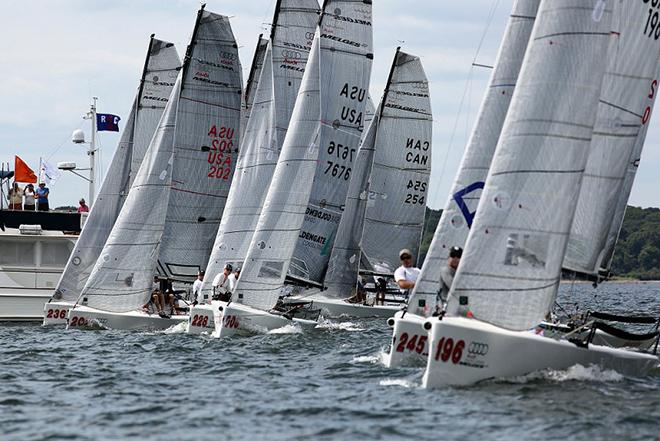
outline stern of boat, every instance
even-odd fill
[[[73,305],[71,303],[58,301],[50,301],[52,302],[45,303],[43,311],[43,319],[42,326],[48,326],[57,325],[66,326],[67,322],[67,316],[69,311]]]
[[[401,311],[399,311],[392,317],[387,320],[388,325],[392,327],[393,331],[392,341],[387,362],[387,367],[394,368],[404,366],[423,366],[426,361],[428,353],[428,333],[422,326],[426,318]]]

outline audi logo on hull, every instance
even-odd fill
[[[484,343],[476,342],[471,342],[468,347],[468,354],[471,355],[475,355],[473,356],[479,355],[483,356],[487,354],[489,349],[489,345]]]

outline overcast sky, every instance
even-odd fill
[[[31,0],[3,0],[0,18],[0,76],[0,161],[13,163],[16,153],[36,170],[40,155],[51,162],[74,161],[82,166],[88,163],[84,149],[70,142],[71,131],[82,127],[89,137],[89,122],[81,120],[94,95],[99,97],[98,111],[127,117],[138,83],[150,34],[175,43],[181,56],[185,51],[200,3],[192,0]],[[429,78],[434,118],[433,157],[429,204],[433,209],[443,206],[477,112],[490,73],[487,69],[470,66],[484,37],[476,61],[483,64],[493,64],[513,0],[376,0],[373,7],[375,56],[370,90],[376,103],[380,98],[396,46],[421,57]],[[208,0],[206,10],[230,16],[233,30],[240,47],[240,55],[246,79],[258,33],[268,32],[276,0]],[[660,206],[660,176],[660,123],[656,116],[650,127],[644,153],[630,201],[631,205]],[[76,205],[78,198],[87,196],[87,184],[81,179],[67,173],[51,189],[51,206]],[[108,165],[119,137],[113,133],[103,131],[100,135],[103,167]]]

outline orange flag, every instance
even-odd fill
[[[15,175],[14,177],[15,181],[25,183],[37,183],[37,177],[32,169],[19,157],[15,155]]]

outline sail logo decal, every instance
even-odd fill
[[[325,33],[324,33],[319,36],[322,38],[330,39],[331,40],[349,45],[356,47],[361,47],[361,44],[357,42],[344,38],[339,37]]]
[[[471,212],[465,201],[465,196],[470,193],[484,188],[485,183],[481,181],[477,181],[458,191],[452,195],[452,197],[458,206],[466,221],[468,227],[470,229],[477,211]]]

